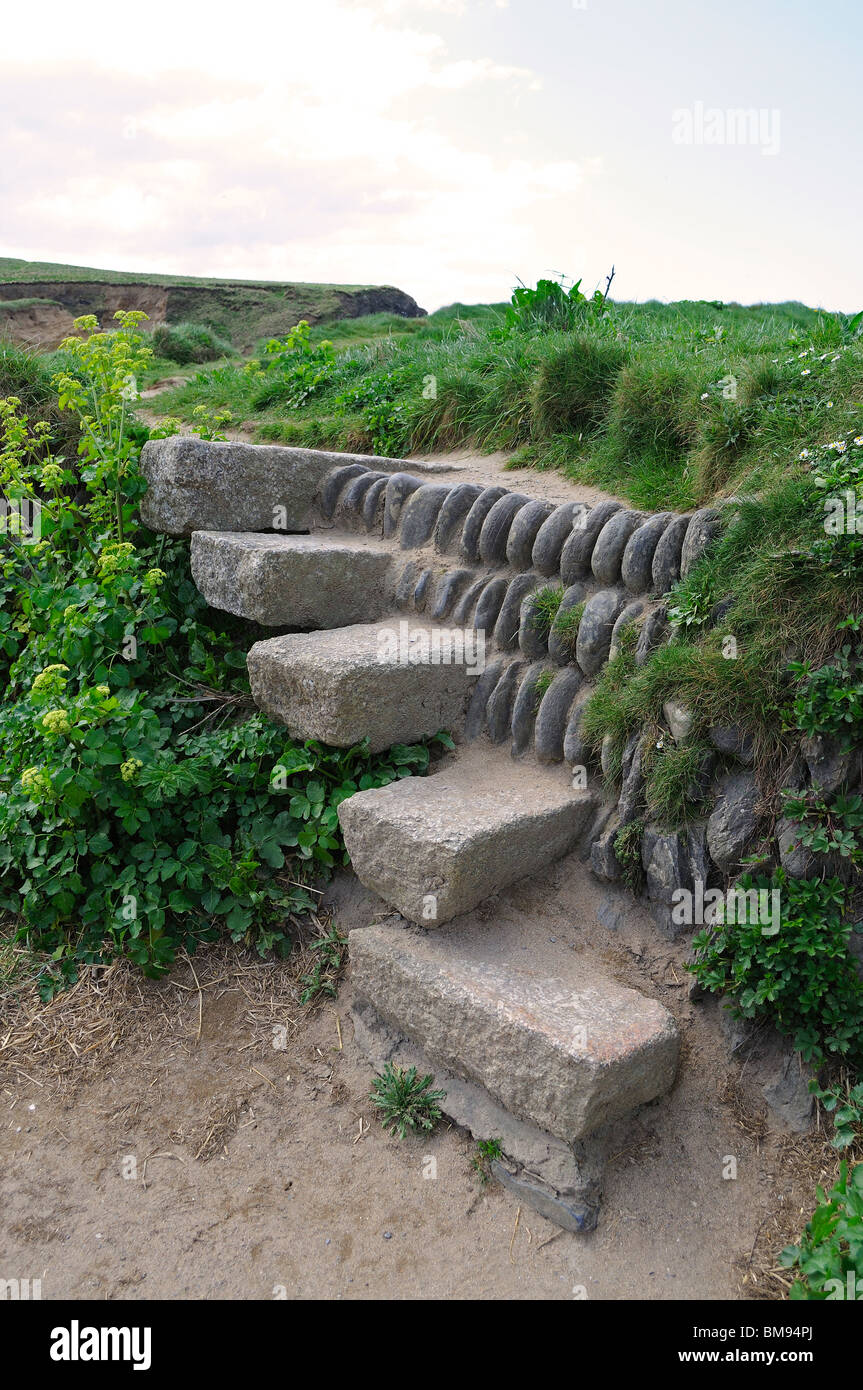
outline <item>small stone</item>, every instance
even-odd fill
[[[694,717],[691,711],[676,701],[670,700],[663,704],[663,713],[675,743],[679,745],[685,742],[691,733]]]

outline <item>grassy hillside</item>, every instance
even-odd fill
[[[47,262],[28,261],[23,259],[0,257],[0,284],[26,282],[92,282],[116,284],[144,284],[162,286],[181,286],[222,287],[229,284],[276,289],[292,288],[299,290],[339,290],[352,291],[370,287],[362,285],[325,285],[303,282],[282,282],[261,280],[230,280],[223,278],[170,275],[148,272],[124,272]]]
[[[37,301],[49,300],[70,316],[64,327],[46,313],[43,336],[31,332],[28,341],[54,346],[71,330],[72,318],[93,312],[108,327],[117,309],[144,309],[151,325],[187,322],[205,326],[240,349],[250,349],[257,338],[288,332],[301,318],[311,322],[380,313],[418,317],[423,312],[411,297],[393,286],[348,285],[225,279],[115,271],[0,257],[0,299],[8,304],[0,311],[7,335],[16,338],[16,312],[7,302],[26,301],[32,309]]]

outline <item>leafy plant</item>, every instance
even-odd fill
[[[307,886],[346,859],[336,817],[339,801],[359,790],[427,769],[433,741],[372,757],[366,745],[343,751],[287,740],[283,730],[250,712],[241,623],[210,612],[189,577],[187,543],[153,536],[141,526],[137,504],[144,490],[138,458],[143,433],[134,420],[135,379],[152,353],[138,331],[140,315],[120,315],[118,332],[98,333],[94,318],[77,322],[86,338],[69,340],[58,381],[61,405],[80,418],[79,457],[53,455],[50,426],[31,422],[15,397],[0,402],[0,483],[6,496],[38,509],[42,539],[8,529],[0,558],[0,660],[7,686],[0,719],[4,755],[0,778],[0,906],[18,916],[18,938],[51,958],[41,980],[45,995],[76,978],[80,964],[126,956],[154,975],[167,969],[179,949],[223,931],[262,952],[289,950],[294,920],[313,905]],[[322,945],[321,988],[331,979],[331,961]]]
[[[863,655],[858,645],[850,642],[843,644],[831,662],[813,670],[809,662],[791,662],[788,670],[798,678],[799,688],[793,700],[793,716],[797,729],[807,735],[838,737],[846,750],[863,739]],[[859,628],[859,618],[845,619],[841,627]]]
[[[445,1098],[446,1091],[430,1089],[434,1079],[431,1073],[419,1078],[415,1065],[405,1069],[387,1062],[382,1073],[373,1081],[370,1096],[371,1103],[378,1108],[380,1121],[391,1135],[404,1139],[407,1131],[431,1131],[442,1116],[438,1102]]]
[[[471,1165],[483,1186],[491,1179],[491,1164],[495,1161],[499,1161],[503,1156],[502,1141],[495,1138],[487,1140],[478,1140],[476,1144],[476,1152],[471,1161]]]
[[[263,382],[253,398],[252,404],[255,410],[263,410],[277,403],[296,410],[328,384],[332,376],[336,358],[334,347],[328,339],[313,343],[310,338],[310,325],[302,319],[285,338],[273,338],[266,343],[263,361],[254,363],[253,369],[259,369]]]
[[[863,862],[863,797],[859,794],[839,794],[827,800],[815,787],[799,792],[787,790],[783,792],[783,813],[790,820],[801,826],[798,838],[800,844],[816,854],[836,854],[856,865]]]
[[[821,1186],[817,1186],[817,1206],[798,1245],[786,1247],[779,1258],[783,1266],[798,1271],[788,1296],[793,1300],[859,1300],[863,1287],[863,1163],[850,1168],[843,1160],[838,1180],[828,1195]]]
[[[335,997],[346,954],[347,944],[347,937],[339,932],[337,928],[332,925],[311,944],[311,949],[317,954],[312,970],[301,977],[301,982],[304,987],[301,994],[301,1003],[306,1004],[320,997]]]
[[[853,1085],[849,1083],[842,1087],[838,1086],[828,1089],[821,1089],[816,1080],[809,1084],[811,1089],[825,1109],[834,1116],[834,1133],[830,1142],[834,1148],[844,1149],[859,1140],[863,1131],[863,1082]]]
[[[849,890],[837,879],[797,881],[778,868],[772,878],[743,876],[739,888],[780,892],[781,919],[777,930],[767,935],[759,922],[720,922],[693,937],[694,960],[689,966],[704,989],[727,995],[738,1018],[768,1017],[782,1033],[787,1034],[807,1061],[820,1061],[826,1053],[848,1058],[854,1065],[863,1061],[863,983],[858,977],[849,944],[852,927],[845,915]]]

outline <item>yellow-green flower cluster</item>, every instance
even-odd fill
[[[25,769],[21,776],[22,789],[35,801],[49,797],[54,793],[50,777],[44,770],[34,766]]]
[[[102,577],[109,577],[129,568],[130,561],[135,552],[135,548],[129,541],[115,544],[105,548],[99,557],[98,564],[99,572]]]
[[[142,583],[145,588],[152,591],[160,587],[167,577],[165,572],[159,568],[152,568],[146,572],[143,578]]]
[[[72,726],[68,713],[65,709],[57,708],[45,712],[41,721],[43,727],[47,732],[57,735],[64,735],[70,733]]]
[[[59,487],[63,480],[63,471],[59,465],[53,461],[49,461],[44,464],[41,470],[40,477],[41,484],[47,488],[55,488]]]
[[[141,761],[135,758],[131,758],[120,765],[120,772],[122,780],[127,783],[132,781],[136,778],[138,771],[143,765]]]
[[[67,672],[69,668],[63,664],[52,664],[43,669],[35,678],[31,687],[31,694],[62,694],[66,687],[67,682],[63,673]]]

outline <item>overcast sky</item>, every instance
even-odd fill
[[[793,299],[851,311],[863,306],[860,62],[863,54],[863,4],[858,0],[369,0],[283,0],[273,5],[152,0],[134,8],[98,0],[41,0],[4,9],[0,74],[0,254],[112,268],[251,278],[397,284],[426,306],[507,298],[514,283],[561,271],[595,286],[616,263],[615,295],[622,298],[714,298],[747,302]]]

